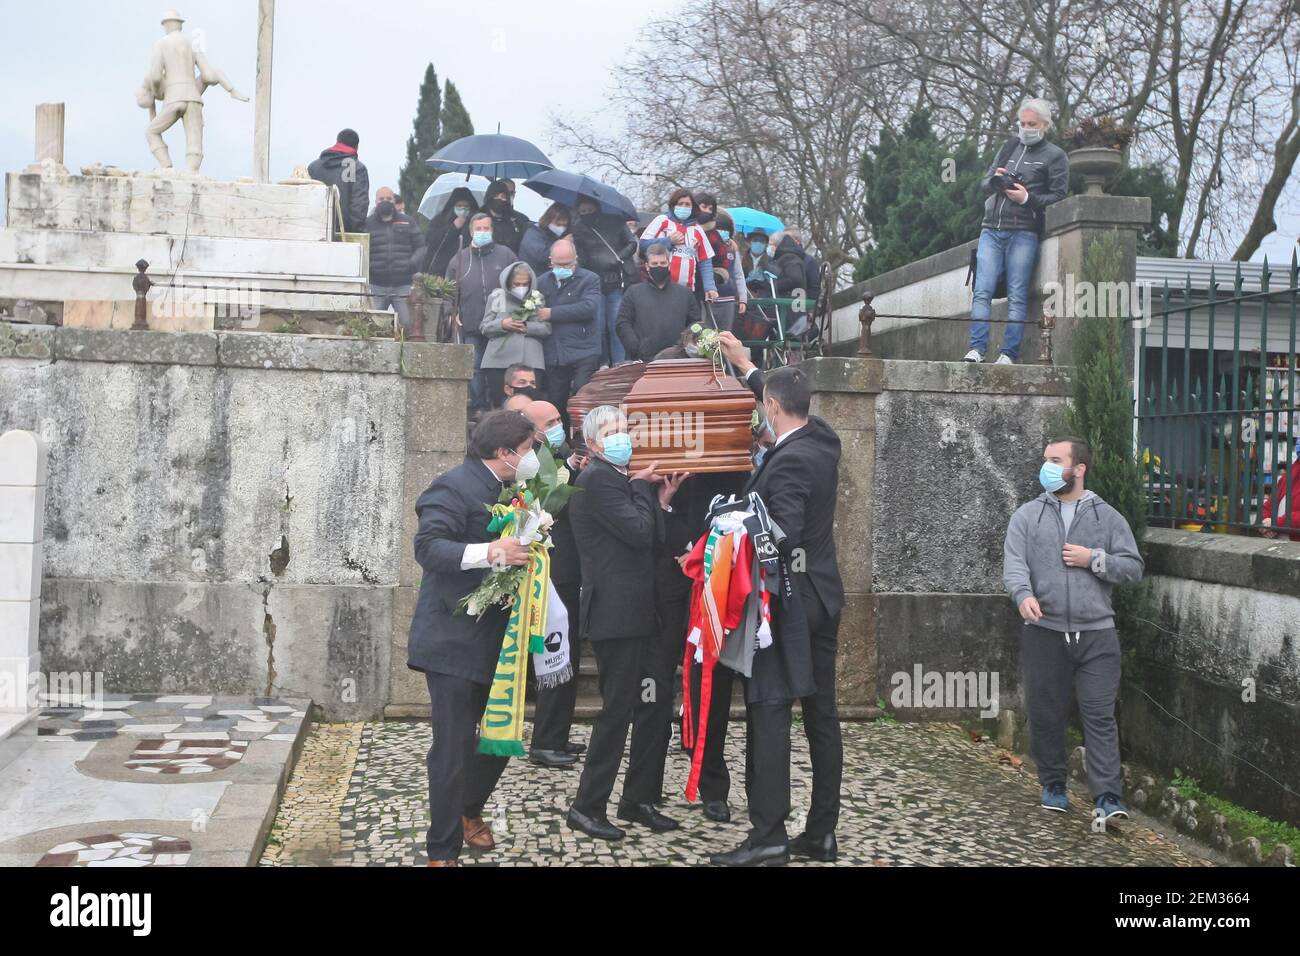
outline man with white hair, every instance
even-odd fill
[[[672,694],[672,687],[655,687],[650,666],[658,624],[655,578],[655,549],[664,536],[664,512],[671,510],[671,500],[686,475],[656,476],[657,461],[629,473],[633,447],[626,416],[612,405],[594,407],[583,419],[583,438],[591,459],[575,483],[579,490],[567,505],[581,571],[580,636],[587,639],[598,664],[601,710],[594,722],[586,762],[567,820],[570,827],[602,840],[622,840],[625,831],[608,821],[607,809],[631,729],[631,751],[617,816],[659,832],[675,829],[678,823],[659,812],[653,802],[660,797],[658,773],[668,741],[660,732],[652,709],[642,705],[644,695]]]
[[[1043,230],[1045,208],[1068,194],[1069,160],[1063,149],[1046,140],[1053,128],[1051,103],[1034,97],[1023,102],[1018,112],[1018,134],[1003,145],[980,184],[987,198],[976,257],[974,290],[972,299],[970,349],[963,358],[968,362],[982,362],[988,347],[991,304],[1000,280],[1004,277],[1008,302],[1008,321],[996,364],[1016,364],[1025,325],[1029,292]]]

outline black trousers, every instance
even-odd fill
[[[813,773],[812,795],[805,833],[817,839],[833,832],[838,822],[843,766],[843,749],[835,693],[835,673],[840,615],[828,616],[820,601],[808,595],[803,602],[808,614],[815,693],[800,700]],[[784,822],[790,811],[790,765],[791,701],[748,705],[747,714],[746,788],[751,820],[750,840],[753,845],[780,845],[788,840]]]
[[[652,800],[662,799],[667,750],[671,740],[678,681],[676,670],[685,653],[689,607],[689,594],[660,606],[661,624],[654,650],[646,666],[656,692],[651,701],[644,701],[639,705],[648,711],[644,718],[648,724],[647,743],[662,739],[664,746],[644,755],[647,761],[653,761]],[[707,800],[728,800],[730,780],[725,760],[725,742],[733,672],[719,665],[714,671],[706,745],[699,786],[701,799]],[[699,688],[702,668],[696,665],[692,669],[692,694],[695,701],[700,701]],[[698,707],[693,709],[694,723],[691,731],[698,733]]]
[[[578,671],[581,659],[581,646],[579,620],[579,583],[555,584],[556,590],[569,613],[569,636],[571,661],[575,678],[554,688],[538,689],[536,693],[534,725],[531,746],[532,750],[564,751],[569,740],[578,690]]]
[[[553,365],[546,368],[546,392],[548,401],[555,405],[560,412],[567,431],[570,427],[567,410],[568,399],[588,382],[599,367],[599,357],[593,357],[568,365]]]
[[[605,816],[631,728],[632,740],[627,773],[624,781],[623,803],[647,803],[656,799],[653,755],[658,752],[660,761],[668,743],[661,733],[656,735],[649,719],[650,710],[637,704],[648,689],[646,663],[654,645],[653,635],[638,638],[591,640],[591,648],[598,665],[602,708],[593,725],[591,739],[573,807],[581,813],[596,817]]]
[[[509,759],[477,753],[477,730],[491,687],[455,676],[426,672],[426,680],[431,700],[432,742],[427,757],[430,803],[430,825],[425,842],[430,860],[458,859],[463,846],[462,817],[479,817]]]

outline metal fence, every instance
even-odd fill
[[[1190,273],[1180,291],[1164,284],[1159,306],[1140,329],[1136,367],[1136,433],[1146,470],[1148,517],[1153,525],[1226,532],[1260,528],[1266,513],[1274,523],[1300,528],[1300,494],[1279,494],[1279,482],[1288,491],[1300,433],[1300,408],[1297,404],[1297,316],[1300,303],[1300,271],[1294,254],[1288,271],[1277,276],[1266,262],[1246,289],[1241,264],[1236,265],[1230,295],[1223,295],[1213,268],[1208,283],[1194,287]]]

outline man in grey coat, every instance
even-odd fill
[[[448,264],[445,277],[456,282],[456,311],[464,342],[474,346],[474,371],[470,386],[471,400],[475,409],[491,408],[483,382],[481,367],[487,340],[480,330],[489,295],[498,288],[501,271],[518,259],[511,249],[494,241],[492,229],[493,219],[485,213],[478,213],[471,217],[469,224],[471,245],[458,252]]]
[[[1122,779],[1115,702],[1121,675],[1121,654],[1114,622],[1112,591],[1115,585],[1140,581],[1145,567],[1126,518],[1084,486],[1092,458],[1091,448],[1081,438],[1063,437],[1047,444],[1039,477],[1045,493],[1018,508],[1009,522],[1004,547],[1004,585],[1024,620],[1021,638],[1022,677],[1030,729],[1030,753],[1036,763],[1044,810],[1067,811],[1065,729],[1073,698],[1077,699],[1086,750],[1086,770],[1095,806],[1094,815],[1103,819],[1128,818],[1121,799]]]

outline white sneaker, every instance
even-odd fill
[[[998,365],[1013,365],[1016,363],[1009,356],[1004,353],[1001,353],[995,363]]]
[[[984,357],[983,353],[981,353],[974,349],[971,349],[964,357],[963,361],[967,362],[978,363],[982,362]]]

